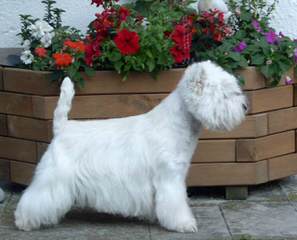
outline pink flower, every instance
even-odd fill
[[[278,37],[276,33],[272,30],[271,30],[267,33],[265,33],[265,35],[267,43],[272,44],[277,44],[278,42]]]
[[[294,83],[292,79],[288,76],[286,76],[285,80],[285,84],[288,85],[292,85]]]
[[[241,53],[247,48],[247,46],[246,42],[242,41],[237,45],[235,46],[233,50],[236,52]]]
[[[257,32],[263,32],[263,31],[260,25],[259,21],[258,21],[254,19],[252,21],[252,25]]]

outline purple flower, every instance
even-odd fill
[[[267,33],[265,33],[265,35],[267,43],[272,44],[277,44],[278,42],[278,37],[276,33],[272,30],[271,30]]]
[[[242,41],[237,45],[235,46],[233,50],[236,52],[241,53],[247,48],[247,46],[246,42]]]
[[[294,58],[296,64],[297,62],[297,47],[294,51]]]
[[[292,85],[294,83],[292,79],[288,76],[286,76],[285,80],[285,84],[288,85]]]
[[[254,19],[252,21],[252,25],[256,31],[262,33],[260,32],[264,32],[263,31],[260,25],[259,21],[258,21]]]

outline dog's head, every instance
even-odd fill
[[[209,61],[202,62],[193,64],[186,69],[184,76],[178,87],[178,89],[184,101],[189,112],[199,121],[200,121],[205,128],[213,130],[230,130],[239,125],[244,118],[247,110],[247,101],[240,87],[237,79],[232,75],[225,71],[220,67]]]

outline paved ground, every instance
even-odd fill
[[[55,227],[27,233],[16,230],[13,223],[13,212],[20,195],[20,189],[10,189],[7,194],[6,201],[0,205],[0,240],[18,240],[37,239],[44,240],[48,239],[91,240],[190,240],[213,240],[230,239],[251,240],[278,239],[282,240],[287,239],[297,239],[297,176],[280,181],[251,188],[248,200],[242,201],[230,201],[224,200],[223,189],[204,188],[190,189],[190,200],[194,213],[198,220],[199,232],[194,234],[181,234],[169,232],[156,225],[130,219],[130,220],[108,216],[101,215],[94,212],[74,210],[68,214],[61,224]]]

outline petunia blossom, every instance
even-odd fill
[[[254,29],[258,32],[263,32],[263,31],[260,25],[259,21],[258,21],[254,19],[252,21],[252,25]]]
[[[247,45],[245,41],[241,41],[238,45],[235,46],[233,50],[236,52],[241,53],[247,48]]]
[[[140,40],[139,35],[135,32],[127,30],[129,29],[124,29],[119,32],[118,33],[114,39],[114,41],[116,45],[120,51],[122,55],[132,55],[136,54],[139,50],[140,49],[139,40]]]
[[[268,44],[277,44],[279,39],[278,38],[277,33],[276,35],[275,31],[271,30],[269,32],[265,33],[265,37]]]

